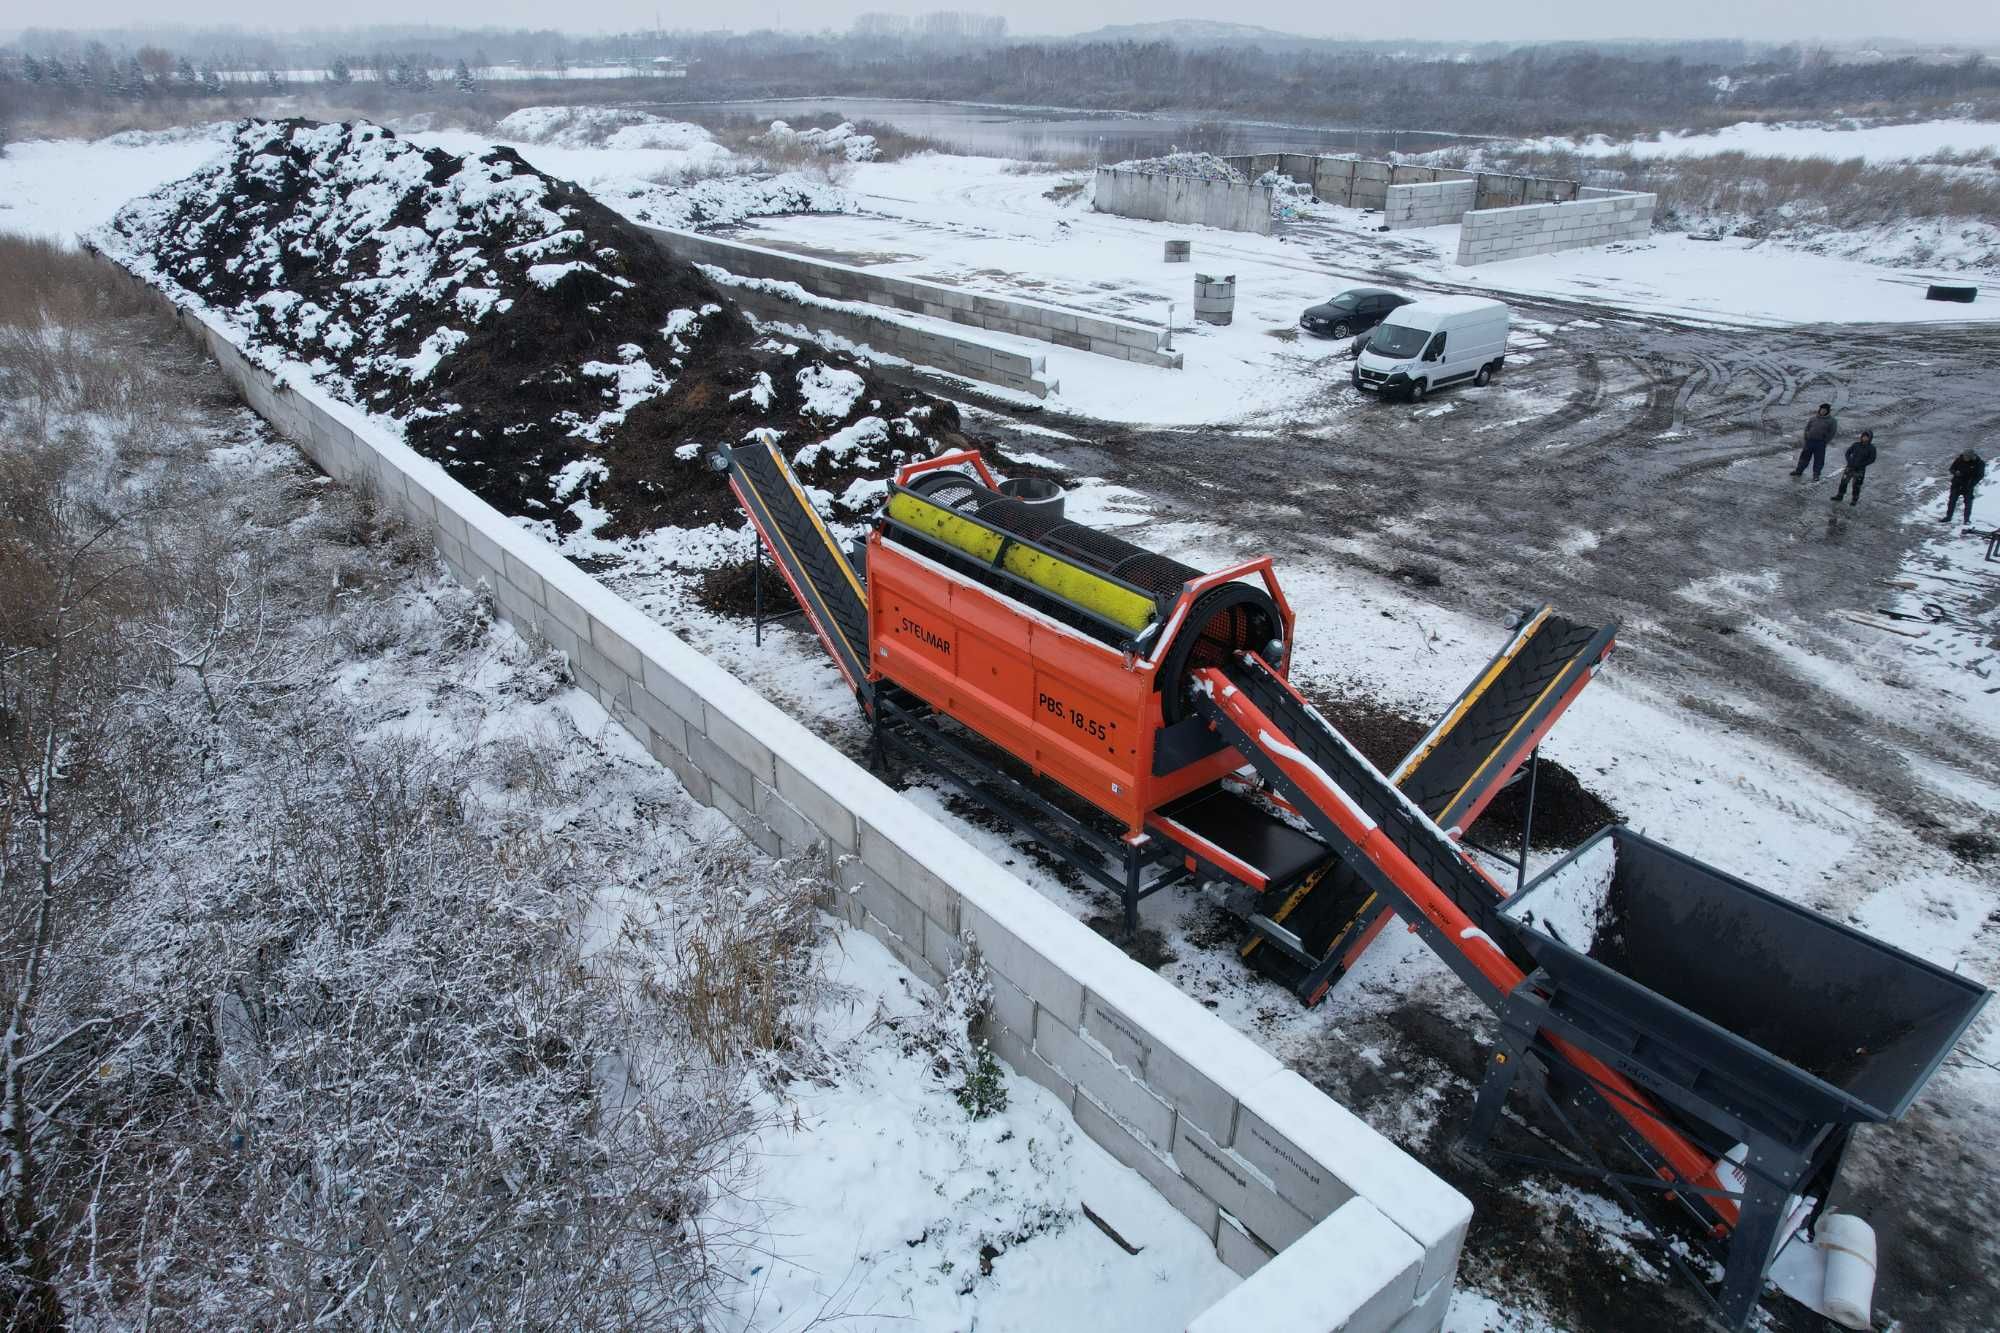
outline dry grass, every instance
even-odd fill
[[[783,870],[773,873],[743,853],[731,853],[691,867],[690,881],[712,885],[704,910],[680,932],[674,947],[672,976],[648,974],[640,978],[641,993],[681,1020],[691,1038],[719,1064],[731,1065],[759,1054],[792,1050],[800,1035],[799,1025],[827,984],[815,956],[829,929],[818,905],[825,883],[812,877],[785,877]]]

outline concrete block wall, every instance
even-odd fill
[[[1129,361],[1177,369],[1182,366],[1182,354],[1168,349],[1166,328],[1034,302],[965,291],[942,284],[897,276],[697,233],[651,227],[643,228],[667,252],[690,262],[714,265],[740,276],[794,283],[812,295],[838,301],[880,305],[972,327],[1019,336]]]
[[[293,366],[271,372],[249,359],[214,316],[185,305],[176,313],[254,410],[338,481],[367,489],[429,538],[459,580],[492,588],[500,617],[566,651],[577,680],[699,800],[721,810],[768,854],[820,859],[838,885],[828,907],[878,938],[917,975],[936,985],[970,946],[985,957],[996,993],[987,1032],[998,1057],[1063,1100],[1081,1131],[1138,1173],[1213,1240],[1217,1253],[1248,1280],[1190,1327],[1203,1333],[1237,1327],[1230,1309],[1260,1310],[1259,1333],[1432,1333],[1441,1326],[1471,1209],[1462,1195],[1163,978],[1144,968],[758,694],[494,509],[356,409],[333,398]],[[1303,1245],[1282,1267],[1270,1260]]]
[[[1473,180],[1444,180],[1428,183],[1396,184],[1388,187],[1383,211],[1385,224],[1392,229],[1406,229],[1458,223],[1463,215],[1473,207],[1477,186]]]
[[[1464,266],[1645,238],[1649,234],[1656,196],[1649,193],[1610,193],[1565,203],[1520,206],[1467,212],[1462,220],[1457,263]]]
[[[933,369],[997,385],[1042,398],[1060,387],[1047,374],[1044,355],[1026,353],[968,333],[962,335],[906,324],[867,304],[816,298],[795,285],[769,279],[745,278],[711,265],[701,265],[705,273],[747,312],[762,321],[798,326],[806,333],[831,333],[863,347]]]
[[[1266,234],[1272,232],[1272,187],[1201,179],[1194,177],[1149,174],[1101,167],[1095,171],[1094,210],[1148,220]],[[1274,166],[1277,155],[1269,155]]]

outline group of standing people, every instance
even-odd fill
[[[1827,447],[1838,433],[1838,423],[1830,404],[1822,403],[1808,420],[1803,433],[1803,445],[1791,477],[1801,477],[1809,466],[1815,481],[1822,475]],[[1949,522],[1962,502],[1965,524],[1971,524],[1974,492],[1985,475],[1985,461],[1969,446],[1953,459],[1949,469],[1950,487],[1946,512],[1940,521]],[[1863,429],[1844,452],[1844,468],[1832,502],[1847,500],[1851,507],[1858,504],[1868,468],[1877,460],[1878,454],[1872,431]]]

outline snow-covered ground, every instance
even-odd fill
[[[1593,155],[1628,154],[1640,158],[1699,156],[1738,152],[1751,156],[1819,157],[1838,159],[1860,158],[1875,164],[1919,160],[1937,153],[1979,153],[2000,157],[2000,122],[1963,119],[1944,119],[1872,126],[1853,120],[1828,124],[1742,122],[1708,133],[1667,133],[1654,140],[1614,140],[1600,134],[1579,142],[1559,137],[1527,141],[1521,146]]]
[[[270,699],[348,742],[303,746],[361,770],[390,756],[416,789],[434,783],[477,830],[551,850],[569,897],[537,900],[537,912],[571,911],[578,969],[631,979],[630,1010],[677,1015],[702,966],[704,991],[727,1013],[729,959],[784,955],[791,933],[716,935],[741,951],[692,948],[691,937],[783,893],[811,920],[825,870],[765,858],[717,810],[699,804],[570,677],[561,656],[516,634],[419,547],[406,547],[232,397],[219,371],[192,358],[163,321],[98,346],[142,388],[79,407],[32,394],[18,356],[0,352],[0,455],[58,438],[106,455],[93,497],[138,508],[147,490],[201,497],[183,522],[198,529],[212,506],[248,550],[215,556],[231,608],[255,601],[254,632],[233,617],[207,624],[199,688],[187,670],[165,670],[132,709],[175,718],[215,688],[241,729],[208,723],[218,741],[184,799],[201,810],[201,836],[165,833],[166,854],[143,858],[129,891],[167,907],[147,961],[219,949],[187,902],[273,851],[283,794],[249,776],[283,766],[292,751],[266,743]],[[917,1032],[965,1035],[965,1020],[867,934],[819,915],[795,964],[772,969],[781,1041],[743,1031],[654,1050],[668,1074],[626,1043],[679,1021],[590,1034],[599,1072],[586,1091],[612,1105],[633,1089],[742,1105],[740,1172],[716,1173],[714,1191],[696,1196],[720,1283],[711,1328],[797,1333],[822,1321],[853,1329],[976,1328],[1032,1333],[1066,1326],[1079,1308],[1108,1333],[1180,1328],[1238,1281],[1201,1230],[1079,1131],[1062,1103],[1036,1083],[999,1068],[1004,1104],[974,1118]],[[178,1271],[174,1291],[224,1299],[226,1270],[259,1233],[233,1228]],[[340,919],[343,942],[382,904],[349,902],[314,876],[315,912]],[[284,951],[267,906],[227,918],[262,960]],[[536,931],[547,921],[482,885],[499,930]],[[147,553],[183,554],[182,533],[148,530]],[[283,579],[247,591],[237,580],[261,559]],[[374,1149],[395,1141],[392,1117],[370,1123]],[[1130,1253],[1085,1214],[1086,1208],[1138,1251]],[[524,1129],[490,1121],[495,1144]],[[230,974],[260,1004],[248,968]],[[107,1262],[132,1238],[107,1236]]]
[[[0,157],[0,230],[53,237],[70,243],[79,232],[104,223],[128,200],[185,176],[225,151],[230,127],[221,124],[157,133],[128,132],[92,142],[77,140],[11,142]]]
[[[843,187],[792,174],[769,180],[705,175],[728,155],[695,127],[619,129],[601,146],[522,121],[511,140],[459,131],[415,132],[414,141],[463,154],[508,141],[541,170],[577,182],[634,220],[668,226],[744,222],[742,235],[896,273],[1157,323],[1171,316],[1186,368],[1176,372],[1036,343],[1061,391],[1049,404],[1087,417],[1159,424],[1197,424],[1290,413],[1347,372],[1342,346],[1298,331],[1298,312],[1357,280],[1388,280],[1408,291],[1471,290],[1502,296],[1562,298],[1719,324],[2000,320],[2000,300],[1960,306],[1923,300],[1926,283],[1961,274],[1891,268],[1736,240],[1704,242],[1662,233],[1639,243],[1469,267],[1457,266],[1455,227],[1381,234],[1376,214],[1323,206],[1274,237],[1152,223],[1095,213],[1075,197],[1048,198],[1063,174],[1017,174],[999,159],[924,154],[894,163],[856,163]],[[0,162],[0,228],[69,236],[105,221],[126,200],[186,173],[221,150],[216,134],[124,135],[92,143],[19,143]],[[1195,272],[1233,274],[1238,282],[1235,321],[1223,328],[1192,321],[1192,279]],[[1161,243],[1170,237],[1193,240],[1193,264],[1167,265]]]

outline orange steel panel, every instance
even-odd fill
[[[900,685],[1137,832],[1155,807],[1207,784],[1242,765],[1241,757],[1228,749],[1160,777],[1152,773],[1155,739],[1162,722],[1160,699],[1153,686],[1155,667],[1061,625],[916,553],[882,540],[879,533],[869,537],[868,572],[872,677]]]

